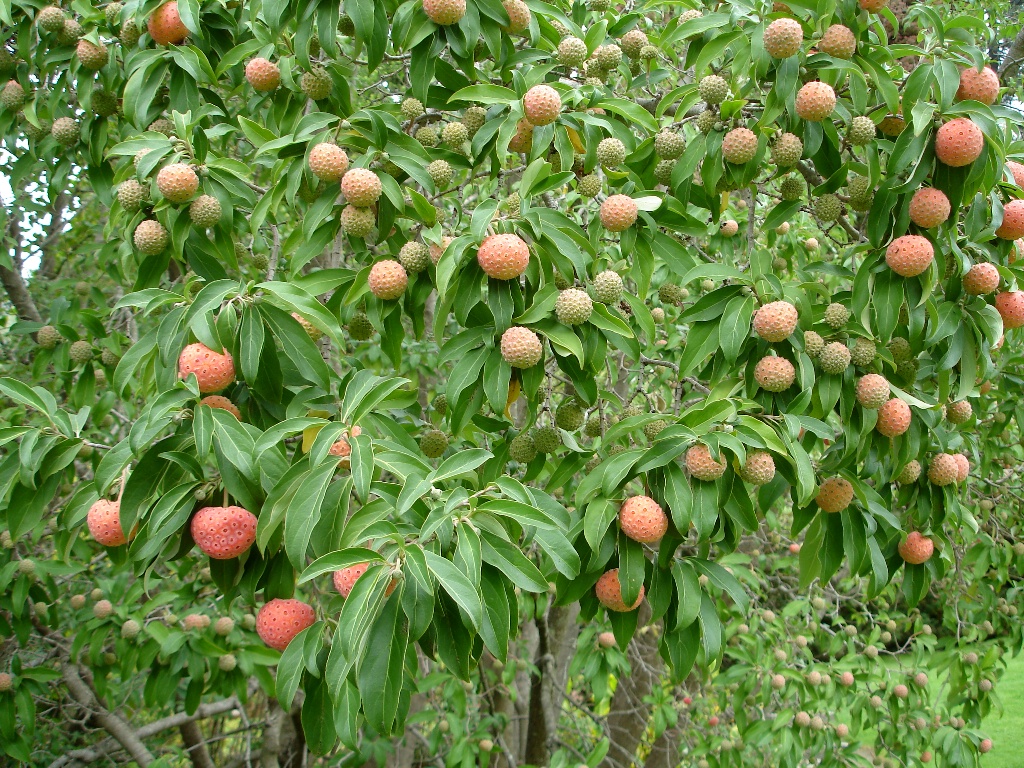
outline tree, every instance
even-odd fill
[[[0,276],[7,295],[0,438],[0,744],[11,759],[53,767],[109,760],[154,765],[326,764],[603,766],[978,765],[1006,656],[1021,650],[1021,459],[1018,403],[1024,203],[1019,22],[982,7],[859,1],[612,4],[499,0],[253,4],[178,2],[0,6],[5,32],[0,120],[11,187]]]

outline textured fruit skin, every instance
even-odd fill
[[[409,241],[403,245],[399,251],[398,259],[407,272],[412,273],[416,273],[424,271],[430,264],[429,252],[427,246],[421,243],[414,241]]]
[[[586,59],[588,53],[586,43],[579,38],[572,36],[566,36],[559,43],[557,51],[559,62],[568,67],[579,67]]]
[[[524,31],[529,27],[532,15],[529,8],[523,0],[503,0],[503,5],[510,18],[510,23],[506,30],[511,33],[516,34]]]
[[[930,559],[934,551],[934,545],[931,539],[924,537],[919,531],[911,531],[903,541],[898,546],[899,553],[903,560],[909,564],[922,564]]]
[[[836,513],[841,512],[847,508],[853,500],[854,492],[852,484],[844,478],[837,476],[825,479],[820,485],[816,498],[816,502],[820,509],[827,513]]]
[[[540,361],[543,352],[540,337],[530,329],[519,326],[511,326],[502,335],[500,345],[502,357],[511,367],[522,369],[532,367]]]
[[[526,464],[534,460],[538,453],[534,439],[530,434],[525,432],[516,436],[509,444],[509,455],[512,460],[522,464]]]
[[[774,459],[769,452],[761,450],[752,450],[747,453],[745,462],[738,471],[741,478],[748,483],[758,486],[771,482],[774,478],[776,471]]]
[[[529,262],[530,253],[526,242],[516,235],[512,234],[495,234],[485,238],[478,249],[477,254],[477,262],[486,275],[494,279],[507,280],[517,278],[525,272]]]
[[[798,319],[798,311],[794,305],[785,301],[775,301],[764,305],[755,312],[752,319],[752,327],[756,334],[764,340],[772,343],[784,341],[796,330]]]
[[[261,606],[256,618],[256,631],[265,644],[282,652],[295,636],[315,622],[315,612],[311,606],[297,599],[284,599],[276,598]]]
[[[532,136],[534,128],[532,124],[524,117],[517,124],[517,130],[510,141],[508,149],[513,152],[524,153],[529,152],[532,146]]]
[[[235,418],[241,420],[241,413],[238,407],[227,398],[219,395],[209,395],[202,398],[198,404],[208,406],[212,408],[224,410],[235,416]]]
[[[910,406],[898,398],[892,398],[879,408],[876,429],[883,435],[890,438],[904,434],[909,428],[912,416]]]
[[[912,460],[903,467],[900,473],[896,478],[897,483],[903,485],[910,484],[916,482],[920,477],[922,470],[921,464],[916,460]]]
[[[619,520],[623,534],[632,540],[642,543],[653,543],[659,541],[665,534],[668,528],[668,519],[661,506],[650,497],[641,495],[628,498],[620,507]]]
[[[723,156],[727,162],[735,164],[743,164],[749,162],[756,154],[758,141],[754,132],[744,127],[739,127],[728,132],[723,140],[722,148]]]
[[[159,192],[171,203],[183,203],[191,199],[199,188],[199,177],[190,166],[184,163],[175,163],[164,167],[159,172],[156,179]]]
[[[93,607],[93,613],[96,618],[104,619],[110,616],[113,612],[113,606],[110,600],[102,599],[95,603]]]
[[[584,291],[574,288],[570,288],[560,292],[556,301],[555,310],[558,321],[567,325],[576,325],[584,323],[589,319],[592,313],[593,303],[589,295]]]
[[[426,431],[420,438],[420,450],[429,458],[436,458],[442,455],[448,447],[449,443],[447,436],[444,432],[435,429]]]
[[[802,85],[797,94],[795,108],[797,116],[802,119],[819,123],[831,115],[836,105],[836,93],[830,85],[817,81],[812,81]]]
[[[623,282],[621,277],[618,273],[611,270],[605,270],[595,276],[593,283],[594,296],[597,301],[606,304],[614,304],[618,302],[621,296],[623,289]]]
[[[877,357],[877,349],[874,343],[868,339],[862,338],[857,338],[851,351],[851,360],[854,365],[862,368],[871,365]]]
[[[93,71],[97,71],[103,68],[109,60],[109,52],[106,46],[102,44],[98,45],[84,39],[79,41],[76,50],[76,54],[83,68]]]
[[[69,352],[69,356],[72,363],[80,365],[89,362],[93,356],[92,345],[87,341],[81,340],[73,343],[70,348]]]
[[[830,374],[837,375],[842,374],[850,364],[852,359],[852,355],[844,343],[840,342],[831,342],[826,344],[819,355],[819,364],[823,372]]]
[[[685,454],[685,463],[687,469],[693,477],[703,481],[714,481],[722,477],[727,469],[727,465],[724,459],[717,461],[712,457],[710,451],[706,445],[698,443],[690,447]]]
[[[814,202],[814,214],[821,222],[830,223],[836,221],[844,214],[844,207],[842,201],[835,195],[830,193],[819,196]]]
[[[451,182],[453,175],[453,170],[450,164],[444,160],[437,160],[428,164],[426,170],[431,179],[439,190],[445,189]]]
[[[720,226],[720,233],[726,237],[733,237],[739,232],[739,224],[734,220],[730,219],[722,222]]]
[[[781,392],[789,388],[795,380],[795,368],[790,361],[784,358],[773,356],[766,356],[756,364],[753,375],[759,386],[769,392]]]
[[[790,201],[797,200],[801,198],[805,189],[805,185],[802,179],[794,176],[786,176],[780,185],[780,194],[783,200]]]
[[[930,482],[939,486],[945,486],[957,482],[958,472],[957,462],[953,455],[945,453],[939,453],[932,460],[929,466],[927,475]]]
[[[890,383],[880,374],[869,373],[859,380],[856,387],[856,398],[862,407],[870,409],[879,409],[890,400]]]
[[[555,89],[548,85],[540,84],[530,88],[523,97],[523,104],[525,117],[533,126],[543,126],[553,123],[558,117],[561,110],[561,97]]]
[[[851,59],[856,49],[856,39],[852,31],[847,27],[841,24],[835,24],[830,26],[820,40],[818,47],[825,53],[836,58],[845,59]]]
[[[935,142],[935,154],[939,161],[951,167],[960,167],[968,165],[976,160],[981,154],[984,144],[984,137],[979,127],[970,118],[955,118],[940,127],[936,133]]]
[[[847,323],[850,317],[850,311],[842,304],[833,302],[827,306],[823,315],[823,321],[833,329],[839,329]]]
[[[162,5],[151,14],[147,22],[147,29],[154,42],[161,45],[182,43],[188,35],[189,31],[180,18],[177,1],[173,0]]]
[[[615,138],[605,138],[599,142],[596,152],[596,156],[600,164],[607,168],[614,168],[625,162],[627,152],[624,144],[619,140]]]
[[[458,23],[465,15],[467,8],[466,0],[423,0],[423,9],[429,19],[435,23],[443,26]]]
[[[180,378],[185,379],[194,372],[198,381],[200,393],[204,394],[217,392],[224,389],[236,380],[233,358],[227,350],[222,353],[216,352],[198,341],[185,347],[179,357],[178,366]]]
[[[669,160],[674,160],[680,157],[685,150],[685,142],[683,136],[678,132],[666,129],[656,134],[654,142],[655,152],[658,157]]]
[[[24,105],[26,100],[26,95],[23,87],[15,80],[8,80],[0,94],[0,102],[7,111],[16,112],[20,111]]]
[[[616,568],[608,571],[599,578],[595,586],[596,596],[600,603],[609,610],[617,612],[626,612],[636,609],[643,601],[645,594],[645,588],[641,586],[638,598],[632,606],[626,605],[622,598],[621,587],[618,575],[620,569]]]
[[[935,227],[948,219],[951,211],[950,202],[944,193],[934,188],[922,188],[916,192],[909,206],[909,214],[912,221],[919,226],[926,228]]]
[[[183,621],[185,631],[199,630],[203,630],[210,626],[210,618],[204,614],[196,613],[186,615]]]
[[[127,540],[120,523],[119,512],[120,505],[118,501],[109,501],[101,498],[90,507],[87,517],[87,524],[91,537],[102,545],[112,547],[124,545]]]
[[[382,192],[382,185],[380,180],[373,171],[363,168],[353,168],[345,173],[341,181],[341,190],[348,202],[358,207],[367,207],[375,203],[379,198]]]
[[[571,432],[578,430],[584,424],[584,414],[579,404],[572,400],[566,400],[557,407],[555,417],[557,426],[562,429]]]
[[[330,75],[326,68],[318,64],[314,64],[309,71],[302,74],[300,81],[300,88],[307,97],[315,101],[321,100],[325,98],[330,94],[332,85],[332,80]]]
[[[222,208],[218,199],[210,195],[202,195],[193,200],[189,207],[189,216],[191,220],[197,227],[204,228],[209,228],[215,226],[220,219],[222,212]]]
[[[265,58],[257,57],[248,62],[245,69],[245,76],[250,85],[258,92],[267,92],[272,91],[279,87],[281,79],[279,66]]]
[[[346,205],[342,212],[340,219],[343,230],[352,237],[363,238],[370,234],[376,223],[375,213],[372,208],[363,208],[352,205]]]
[[[792,133],[783,133],[776,140],[771,149],[771,156],[776,165],[781,168],[789,168],[794,166],[798,163],[802,156],[804,147],[801,139]]]
[[[548,454],[558,449],[562,444],[561,436],[556,428],[548,426],[535,429],[532,435],[536,449],[540,454]]]
[[[702,78],[699,83],[698,88],[700,98],[706,103],[710,105],[716,105],[721,103],[729,96],[730,88],[729,84],[723,77],[716,75],[709,75]]]
[[[946,418],[950,423],[959,425],[964,423],[970,419],[973,414],[973,409],[969,401],[964,400],[951,403],[946,407]]]
[[[995,234],[1002,239],[1013,240],[1024,237],[1024,200],[1014,200],[1009,202],[1004,206],[1003,221]]]
[[[965,292],[971,295],[983,295],[995,291],[998,287],[1000,280],[1000,275],[997,268],[993,265],[988,263],[980,263],[974,265],[964,276],[962,281]]]
[[[1004,329],[1013,329],[1024,326],[1024,292],[1020,291],[1000,292],[995,297],[995,306],[1003,321]]]
[[[957,465],[957,483],[963,483],[969,475],[970,471],[970,463],[966,455],[959,453],[952,455]]]
[[[370,271],[368,278],[368,285],[371,292],[375,297],[384,300],[391,300],[399,298],[406,290],[408,283],[408,276],[405,270],[398,261],[390,260],[383,260],[374,264]]]
[[[812,359],[817,359],[823,350],[825,345],[824,341],[820,334],[814,331],[806,331],[804,334],[804,352]]]
[[[774,58],[786,58],[799,52],[803,41],[803,31],[801,25],[796,20],[789,18],[781,18],[769,23],[764,32],[764,47],[767,53]]]
[[[370,563],[361,563],[344,568],[334,572],[332,578],[335,589],[345,598],[349,596],[356,582],[369,568]]]
[[[1011,160],[1006,161],[1006,167],[1010,170],[1014,180],[1014,183],[1017,187],[1024,188],[1024,164]]]
[[[980,71],[972,67],[961,70],[960,77],[960,83],[955,97],[957,101],[968,100],[975,100],[990,106],[997,100],[1000,86],[999,77],[991,67],[986,66]]]
[[[923,237],[916,235],[905,235],[895,239],[887,248],[885,259],[889,267],[898,274],[904,277],[911,277],[919,275],[928,269],[934,258],[934,250],[930,241]]]
[[[212,559],[225,560],[238,557],[249,549],[256,540],[257,517],[240,506],[206,507],[199,510],[192,519],[191,532],[198,548]]]
[[[58,343],[63,339],[58,330],[52,326],[43,326],[37,333],[37,342],[39,346],[45,349],[54,349]]]
[[[870,12],[876,13],[887,7],[888,3],[888,0],[859,0],[859,7],[863,10]]]
[[[58,33],[63,29],[66,17],[62,9],[56,6],[48,6],[40,10],[36,15],[35,20],[39,27],[45,32],[52,34]]]
[[[74,145],[79,141],[80,135],[80,129],[76,119],[69,117],[63,117],[56,119],[51,127],[51,134],[56,141],[63,146],[70,147]]]

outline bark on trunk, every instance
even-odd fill
[[[599,768],[629,768],[636,759],[636,752],[646,730],[649,716],[649,705],[644,701],[659,679],[663,664],[658,652],[658,638],[654,631],[643,631],[650,617],[650,608],[645,602],[641,608],[640,622],[642,626],[629,645],[627,653],[632,668],[631,674],[619,677],[606,722],[606,732],[612,746]]]
[[[196,721],[190,721],[179,726],[179,730],[188,755],[194,768],[215,768],[214,764],[207,748],[203,734],[200,727]]]
[[[16,311],[19,318],[26,321],[37,322],[44,322],[28,290],[26,283],[19,272],[0,265],[0,279],[8,296]]]

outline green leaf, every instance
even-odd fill
[[[462,572],[450,561],[428,550],[423,551],[427,567],[444,589],[461,609],[472,624],[474,630],[478,630],[482,622],[482,609],[480,596],[476,588]]]
[[[548,583],[536,565],[527,558],[517,546],[497,535],[483,529],[480,532],[483,560],[499,569],[514,584],[521,589],[539,594],[547,591]]]
[[[396,597],[391,597],[385,604],[383,609],[372,626],[367,637],[367,647],[372,650],[364,655],[358,670],[358,685],[362,698],[363,712],[369,725],[379,734],[389,736],[394,732],[405,675],[404,666],[409,636],[402,626],[401,601]]]
[[[319,621],[298,633],[291,641],[282,653],[281,658],[278,663],[276,683],[276,695],[283,708],[287,711],[290,707],[298,688],[306,667],[305,646],[307,638],[321,638],[324,627],[324,622]]]
[[[359,547],[353,547],[323,555],[305,568],[302,572],[297,582],[298,586],[327,573],[331,573],[358,564],[380,562],[386,562],[380,554],[370,549]]]

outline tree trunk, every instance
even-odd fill
[[[641,627],[629,645],[627,653],[631,666],[631,674],[619,677],[606,722],[606,729],[611,748],[599,768],[629,768],[636,759],[636,751],[648,726],[649,707],[645,700],[659,679],[663,664],[658,651],[658,637],[646,624],[650,617],[650,608],[645,602],[640,609]]]
[[[20,319],[33,322],[44,322],[29,292],[24,280],[19,272],[0,265],[0,280]]]
[[[207,749],[204,737],[199,724],[195,721],[190,721],[179,726],[179,730],[188,755],[194,768],[216,768]]]

